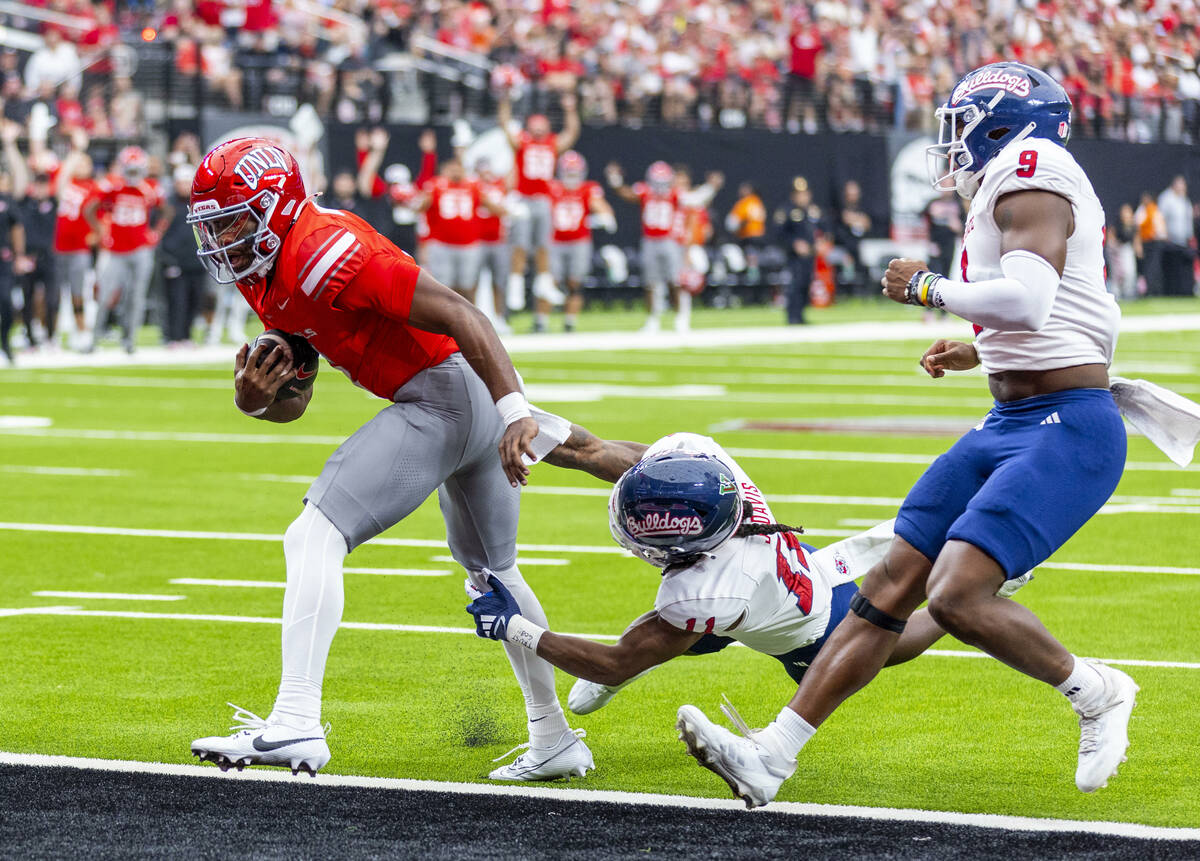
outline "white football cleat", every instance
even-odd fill
[[[566,730],[555,745],[549,748],[533,748],[530,743],[525,743],[496,758],[493,762],[506,758],[517,750],[525,750],[513,762],[492,771],[488,776],[492,780],[541,781],[583,776],[595,767],[591,751],[581,739],[587,734],[583,729]]]
[[[655,668],[651,667],[637,674],[617,685],[604,685],[582,679],[577,679],[568,695],[567,706],[570,711],[578,715],[585,715],[598,710],[608,704],[618,692]]]
[[[234,766],[240,772],[245,766],[262,765],[290,768],[294,775],[303,770],[313,777],[332,758],[325,738],[329,728],[318,725],[310,730],[300,731],[281,724],[270,724],[253,713],[228,702],[234,710],[234,734],[200,738],[192,742],[190,751],[202,761],[213,761],[223,772]]]
[[[1076,778],[1076,785],[1081,792],[1090,793],[1107,786],[1107,782],[1117,771],[1121,763],[1126,761],[1126,752],[1129,746],[1128,725],[1139,687],[1131,677],[1116,669],[1100,663],[1088,661],[1104,680],[1104,697],[1098,705],[1077,711],[1081,731]]]
[[[762,806],[774,799],[782,783],[796,771],[797,762],[756,743],[753,735],[732,709],[722,708],[743,732],[745,738],[713,723],[696,707],[686,704],[678,710],[676,727],[690,754],[703,766],[725,780],[735,795],[743,800],[748,808]]]

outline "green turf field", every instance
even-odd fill
[[[292,426],[269,425],[244,418],[232,408],[229,366],[0,371],[0,416],[43,416],[51,426],[0,430],[0,652],[5,658],[0,750],[186,763],[191,738],[226,730],[230,701],[267,715],[277,683],[283,560],[279,536],[298,512],[306,483],[337,444],[381,406],[326,365],[307,416]],[[1178,470],[1143,438],[1133,437],[1126,475],[1111,504],[1051,560],[1119,570],[1046,569],[1020,595],[1077,654],[1150,663],[1126,668],[1143,687],[1131,727],[1130,759],[1107,789],[1088,797],[1073,787],[1077,733],[1073,713],[1060,695],[989,660],[936,654],[888,671],[834,715],[804,752],[780,799],[1192,826],[1200,824],[1200,755],[1192,737],[1200,694],[1199,469]],[[711,433],[734,454],[767,494],[781,521],[804,524],[818,546],[890,517],[923,466],[988,409],[985,383],[977,375],[931,382],[915,369],[927,341],[792,344],[713,350],[541,353],[515,356],[533,399],[605,436],[650,441],[675,429]],[[525,738],[520,696],[499,645],[462,634],[346,628],[334,642],[324,689],[334,773],[480,781],[498,756]],[[673,728],[675,708],[690,701],[713,715],[724,692],[753,726],[770,720],[795,689],[776,661],[740,647],[709,657],[680,659],[640,680],[600,712],[571,722],[586,729],[598,769],[575,786],[725,797],[726,785],[686,756]],[[613,635],[651,605],[659,577],[648,565],[619,554],[608,533],[604,487],[585,475],[539,466],[524,500],[520,535],[522,568],[558,631]],[[347,559],[348,568],[424,570],[433,577],[347,572],[345,622],[468,628],[461,572],[447,557],[435,502],[385,535],[399,542],[364,546]],[[1123,334],[1115,370],[1159,382],[1200,401],[1200,346],[1194,333]],[[40,596],[42,590],[171,597],[175,599]],[[12,608],[81,608],[85,615],[10,614]],[[764,310],[748,309],[721,322],[769,323]],[[262,581],[260,586],[190,585],[178,579]],[[754,423],[817,425],[821,430],[750,430]],[[166,615],[166,619],[86,615],[90,611]],[[849,417],[877,421],[879,430],[837,424]],[[234,619],[202,622],[180,616],[217,615]],[[563,702],[572,680],[559,674]],[[938,650],[965,648],[946,638]]]

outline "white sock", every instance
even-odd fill
[[[1104,680],[1095,667],[1073,655],[1074,663],[1073,669],[1065,681],[1054,687],[1060,692],[1064,694],[1073,705],[1079,707],[1092,703],[1103,695],[1104,689]]]
[[[553,746],[569,728],[557,696],[553,666],[521,646],[504,642],[505,650],[525,700],[530,742],[533,747],[545,748]],[[516,565],[510,568],[492,572],[512,594],[521,609],[521,615],[538,626],[548,628],[548,621],[537,597],[524,580]],[[485,572],[469,571],[472,582],[483,591],[490,591]]]
[[[328,652],[342,616],[344,602],[343,583],[343,563],[348,551],[344,537],[314,505],[308,504],[300,516],[287,529],[284,540],[287,574],[282,623],[282,670],[280,688],[269,722],[281,723],[301,730],[320,723],[321,689]]]
[[[660,315],[666,308],[666,285],[660,282],[655,282],[651,287],[651,316],[656,317]]]
[[[784,707],[772,723],[753,737],[756,742],[786,757],[794,759],[806,743],[812,738],[817,730],[789,707]]]
[[[678,315],[685,319],[689,319],[692,307],[692,295],[686,291],[680,290],[678,297]]]

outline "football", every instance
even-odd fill
[[[270,329],[259,335],[251,345],[251,353],[262,343],[281,344],[290,351],[296,370],[296,376],[279,389],[276,395],[276,400],[284,400],[296,397],[312,387],[319,367],[319,354],[306,339],[298,335],[290,334],[278,329]],[[269,354],[269,350],[263,354],[263,359]]]

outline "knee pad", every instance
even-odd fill
[[[899,634],[905,630],[906,620],[900,620],[880,610],[871,604],[859,591],[851,599],[849,606],[850,611],[866,621],[885,630]]]

